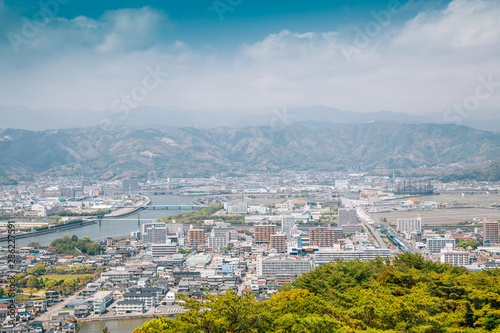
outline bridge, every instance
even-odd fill
[[[142,206],[115,206],[112,208],[125,209],[132,209],[139,210],[137,209],[146,210],[188,210],[201,209],[207,207],[203,205],[144,205]]]

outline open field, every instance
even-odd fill
[[[57,281],[63,279],[63,280],[72,279],[76,280],[78,278],[83,279],[87,274],[52,274],[48,275],[44,275],[40,277],[47,278],[57,280]]]
[[[388,222],[394,225],[396,224],[398,218],[415,218],[420,215],[423,225],[433,225],[456,224],[462,222],[472,221],[475,218],[483,219],[484,218],[500,219],[500,209],[470,208],[456,208],[452,209],[439,209],[428,211],[413,211],[401,212],[379,213],[372,214],[379,219],[387,218]]]

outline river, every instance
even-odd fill
[[[135,319],[115,320],[84,322],[82,327],[79,333],[101,333],[106,326],[110,333],[132,333],[136,328],[140,326],[145,322],[152,320],[152,318],[139,318]]]
[[[138,224],[138,218],[136,214],[122,218],[116,219],[103,219],[101,225],[95,224],[54,233],[47,234],[18,239],[16,241],[17,246],[24,246],[32,242],[37,242],[43,246],[47,246],[54,240],[62,237],[66,235],[70,236],[75,235],[81,238],[87,236],[94,241],[99,241],[107,237],[115,237],[130,236],[130,233],[139,229]],[[160,195],[150,197],[152,204],[161,205],[186,205],[200,197],[190,196]],[[187,210],[152,210],[148,209],[140,212],[140,221],[147,221],[155,220],[161,217],[187,212]]]

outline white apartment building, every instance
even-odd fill
[[[123,300],[118,302],[117,303],[114,308],[117,314],[128,314],[132,313],[137,314],[141,314],[145,312],[145,305],[143,301],[129,300],[131,301]]]
[[[471,258],[470,254],[464,251],[445,251],[447,252],[442,252],[440,256],[440,262],[443,263],[450,264],[456,266],[467,266],[471,264]]]
[[[456,240],[452,238],[429,238],[431,239],[427,239],[427,248],[430,253],[440,253],[442,249],[444,249],[445,248],[447,244],[451,244],[453,250],[454,249],[455,249]]]
[[[121,282],[125,283],[129,282],[132,277],[132,273],[131,272],[123,271],[109,271],[107,272],[103,272],[101,275],[102,280],[104,281],[117,282]]]
[[[156,244],[162,244],[166,243],[166,234],[167,230],[165,222],[143,222],[141,226],[141,239],[143,243]]]
[[[408,233],[416,231],[416,232],[420,232],[421,230],[421,218],[420,216],[415,219],[398,219],[397,222],[397,231],[402,233],[406,232]]]
[[[283,234],[288,235],[294,226],[295,226],[296,220],[294,216],[282,214],[281,217],[282,230],[281,230]]]
[[[229,214],[247,214],[248,212],[248,203],[244,202],[239,202],[237,203],[224,203],[224,208],[227,212]]]
[[[226,236],[221,236],[217,237],[215,236],[211,236],[207,238],[207,244],[209,248],[220,250],[225,248],[228,246],[229,242],[229,237],[228,235]]]
[[[161,257],[174,254],[177,253],[177,246],[174,244],[153,244],[151,245],[152,255],[154,257]]]
[[[95,314],[102,314],[106,312],[106,308],[109,304],[113,298],[113,292],[111,291],[98,291],[98,292],[94,294],[92,298],[94,311]]]
[[[298,259],[294,257],[289,257],[285,255],[280,255],[267,257],[263,259],[260,255],[257,258],[257,276],[271,276],[282,275],[284,274],[294,276],[298,276],[311,270],[312,268],[312,261],[310,258]]]
[[[352,251],[328,250],[322,250],[314,253],[314,262],[316,266],[319,266],[330,262],[334,262],[339,259],[342,259],[346,261],[350,261],[358,259],[362,261],[369,261],[379,257],[385,258],[391,256],[391,252],[389,249],[369,248],[367,249],[363,249]]]

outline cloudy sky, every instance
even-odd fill
[[[0,104],[44,108],[104,110],[126,105],[175,106],[190,108],[232,107],[245,109],[269,107],[325,105],[341,109],[368,112],[386,110],[415,113],[439,112],[465,100],[476,93],[482,78],[500,82],[500,0],[404,1],[188,0],[183,1],[157,0],[86,1],[76,0],[0,0]],[[489,97],[480,99],[480,107],[500,107],[500,83]]]

